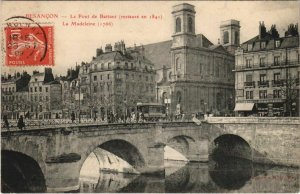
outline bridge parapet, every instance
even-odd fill
[[[258,123],[263,124],[261,123],[268,124],[295,124],[300,125],[300,118],[298,117],[208,117],[207,120],[208,123],[228,123],[232,124],[237,123],[244,124],[246,123],[251,124]]]

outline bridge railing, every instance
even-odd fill
[[[134,120],[130,120],[122,121],[121,120],[113,122],[108,122],[107,120],[95,119],[97,120],[91,119],[82,119],[81,118],[80,123],[78,119],[73,121],[69,119],[48,119],[40,120],[24,119],[25,127],[25,129],[38,129],[56,127],[67,127],[81,125],[86,125],[90,124],[94,125],[109,124],[121,124],[128,123],[126,124],[143,123],[148,123],[148,121],[142,120],[138,121]],[[9,130],[18,130],[18,120],[9,120]],[[173,122],[184,122],[189,121],[191,120],[183,119],[179,119],[175,120],[163,120],[155,121],[155,123],[159,123],[168,122],[168,123]],[[8,130],[3,121],[1,121],[1,129],[2,131],[6,131]]]
[[[299,125],[300,123],[300,117],[208,117],[207,120],[208,123],[257,123],[276,124],[295,124]]]

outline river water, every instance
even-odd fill
[[[96,168],[97,173],[90,176],[86,175],[80,179],[80,192],[87,193],[100,192],[111,193],[109,192],[138,193],[179,193],[203,192],[207,193],[212,192],[241,192],[245,193],[260,192],[279,193],[299,192],[299,184],[300,178],[299,169],[275,166],[256,164],[249,161],[233,158],[227,158],[222,161],[217,162],[211,161],[207,163],[190,163],[175,161],[165,161],[166,171],[165,177],[160,177],[118,173],[111,173],[99,171]]]

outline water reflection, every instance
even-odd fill
[[[209,192],[286,192],[299,192],[299,174],[298,169],[253,164],[252,162],[245,160],[225,158],[225,160],[216,162],[212,161],[208,163],[193,163],[171,162],[166,162],[166,177],[163,178],[140,175],[131,175],[119,173],[108,173],[100,172],[97,182],[94,180],[82,179],[80,192],[121,192],[125,193],[127,192],[142,193],[146,192],[151,193],[165,192],[166,193]]]
[[[212,161],[209,166],[209,173],[211,178],[213,182],[221,188],[229,190],[237,190],[242,188],[246,183],[248,181],[251,179],[253,171],[253,164],[251,161],[247,160],[232,158],[223,158],[223,159],[216,161]]]

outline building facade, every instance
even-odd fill
[[[243,43],[240,48],[236,51],[235,74],[236,104],[235,111],[240,115],[244,115],[255,114],[261,116],[270,116],[299,115],[299,74],[300,70],[299,59],[299,40],[298,25],[288,25],[288,29],[285,33],[285,36],[280,37],[275,25],[272,25],[271,29],[267,33],[264,23],[259,23],[259,35]]]
[[[184,3],[173,7],[174,32],[172,36],[173,39],[169,42],[158,43],[157,45],[167,48],[169,53],[164,57],[170,57],[169,61],[165,60],[164,67],[160,69],[161,73],[158,73],[158,97],[161,102],[167,105],[169,114],[179,114],[183,113],[190,114],[200,112],[210,112],[216,114],[225,114],[230,112],[233,108],[231,102],[234,96],[234,75],[232,71],[234,68],[234,56],[230,53],[239,43],[239,21],[233,20],[223,22],[220,28],[221,34],[225,33],[227,40],[221,39],[222,44],[214,45],[202,34],[195,34],[195,13],[194,6],[189,4]],[[153,45],[145,45],[146,51],[149,46],[151,50]]]
[[[30,118],[35,119],[47,119],[60,117],[57,115],[61,115],[61,108],[62,100],[61,95],[61,84],[57,81],[55,81],[52,72],[52,68],[45,68],[45,71],[43,72],[34,71],[29,82],[29,91],[30,113]]]
[[[6,115],[8,119],[17,119],[22,115],[24,117],[29,110],[28,102],[29,104],[28,93],[28,84],[30,79],[30,75],[25,72],[21,73],[16,73],[14,76],[10,75],[2,77],[1,84],[1,95],[2,99],[1,104],[1,108],[2,118],[5,114]]]
[[[130,48],[126,49],[124,41],[121,41],[114,44],[114,50],[111,45],[107,44],[104,51],[100,47],[96,51],[96,55],[90,63],[81,64],[78,79],[76,84],[79,88],[76,93],[77,98],[76,99],[77,103],[80,104],[80,114],[82,118],[99,118],[104,119],[109,114],[113,114],[120,118],[129,115],[136,110],[136,104],[139,102],[155,102],[155,73],[153,64],[144,56],[141,48]]]

